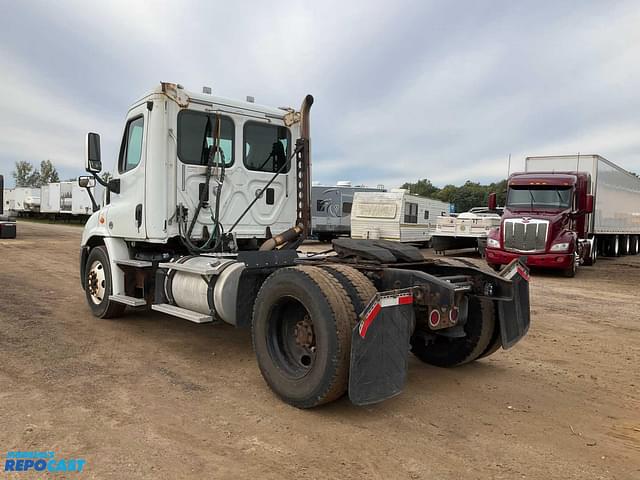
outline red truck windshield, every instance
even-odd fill
[[[509,188],[507,202],[507,207],[519,209],[526,208],[560,209],[569,208],[571,204],[571,187],[553,187],[546,185],[542,187],[525,185],[520,186],[516,185]]]

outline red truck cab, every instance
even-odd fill
[[[496,269],[518,257],[525,257],[528,266],[561,270],[567,276],[573,277],[579,264],[592,264],[594,252],[592,241],[588,237],[588,228],[587,215],[593,211],[593,197],[589,193],[591,189],[591,179],[589,173],[579,172],[538,172],[534,173],[514,173],[509,178],[506,204],[500,227],[489,231],[486,252],[486,259],[489,265]]]

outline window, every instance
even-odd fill
[[[410,223],[417,224],[418,210],[418,203],[406,202],[405,205],[405,212],[404,223]]]
[[[572,190],[570,186],[561,186],[555,187],[550,185],[546,185],[542,187],[534,186],[526,186],[514,185],[508,189],[507,206],[511,208],[541,208],[560,209],[569,208],[571,204],[571,200]]]
[[[123,142],[121,146],[119,158],[119,172],[122,173],[133,169],[140,163],[142,151],[144,124],[144,118],[141,116],[130,120],[127,124],[124,135]]]
[[[178,158],[185,163],[195,165],[206,165],[208,161],[210,150],[213,144],[213,138],[212,133],[216,127],[216,121],[217,115],[189,110],[182,110],[178,115],[177,137],[178,151]],[[225,167],[231,166],[234,162],[234,149],[235,127],[232,119],[225,116],[220,116],[220,148]],[[220,156],[216,156],[214,161],[222,163]]]
[[[290,135],[289,130],[285,127],[270,124],[254,122],[247,122],[244,127],[244,165],[250,170],[277,173],[282,167],[282,173],[288,172],[291,166],[287,164],[290,153]]]
[[[342,208],[342,212],[343,216],[346,215],[350,215],[352,210],[352,202],[343,202]]]
[[[320,200],[317,200],[316,209],[317,212],[322,212],[326,210],[326,201],[322,199],[318,199]]]
[[[424,212],[424,219],[427,220],[429,219],[429,212],[430,211],[426,210]]]

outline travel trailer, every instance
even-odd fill
[[[406,189],[393,189],[388,192],[355,192],[351,219],[351,237],[355,239],[376,239],[393,240],[408,243],[417,243],[428,244],[435,231],[438,216],[449,214],[452,210],[452,205],[445,202],[411,194]]]
[[[340,181],[335,186],[313,185],[311,197],[312,201],[312,234],[322,241],[328,241],[339,236],[349,236],[351,231],[351,215],[354,193],[357,192],[377,192],[384,191],[383,186],[377,188],[373,188],[361,186],[352,186],[350,181]]]

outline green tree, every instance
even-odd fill
[[[437,195],[440,189],[432,184],[432,182],[428,179],[421,179],[415,183],[411,183],[407,182],[403,184],[401,188],[409,190],[410,193],[431,198],[437,198]]]
[[[15,169],[12,173],[17,187],[40,187],[40,174],[38,170],[34,168],[32,164],[26,161],[15,161]]]
[[[40,186],[46,184],[59,182],[60,180],[58,173],[53,163],[49,160],[43,160],[40,165]]]

